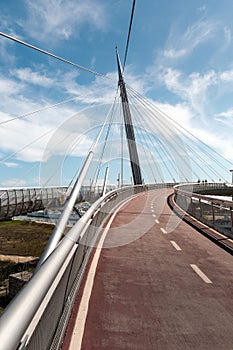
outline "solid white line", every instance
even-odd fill
[[[179,246],[175,241],[170,241],[170,242],[177,251],[181,251],[182,250]]]
[[[159,224],[159,220],[157,219],[154,221],[158,224]]]
[[[164,228],[160,228],[161,231],[165,234],[167,234],[167,232]]]
[[[126,203],[132,199],[132,197],[120,205],[111,217],[100,239],[93,258],[88,274],[85,286],[83,291],[82,298],[80,303],[78,312],[69,348],[69,350],[80,350],[81,348],[82,342],[85,326],[91,294],[94,282],[94,279],[102,247],[108,231],[114,219],[118,212]]]
[[[195,272],[200,276],[198,277],[201,277],[204,282],[207,283],[211,284],[212,282],[198,267],[197,265],[193,264],[190,265]]]

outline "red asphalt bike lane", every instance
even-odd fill
[[[153,349],[186,350],[190,349],[201,350],[233,350],[233,260],[231,255],[223,250],[176,216],[167,205],[166,199],[171,190],[156,190],[144,193],[134,198],[121,208],[114,219],[105,241],[105,246],[111,246],[124,241],[126,235],[130,243],[125,245],[102,249],[95,276],[82,341],[81,350],[123,349],[142,350]],[[62,350],[70,350],[70,342],[83,289],[82,285],[75,304]],[[140,237],[139,231],[144,232]]]

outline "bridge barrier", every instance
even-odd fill
[[[0,189],[0,220],[8,220],[15,216],[22,215],[33,212],[46,209],[46,208],[61,207],[65,202],[69,193],[70,188],[63,186],[59,186],[55,187],[36,187],[32,188]],[[103,187],[101,186],[89,187],[91,186],[82,186],[77,202],[83,201],[87,201],[92,203],[96,200],[101,197]],[[110,190],[112,186],[108,186],[108,190]]]
[[[222,199],[211,197],[209,195],[227,195],[233,195],[233,186],[221,183],[208,183],[206,184],[186,184],[178,185],[174,187],[175,195],[175,202],[185,211],[205,224],[213,228],[227,236],[233,239],[233,202],[229,200]]]
[[[36,211],[42,210],[47,207],[54,206],[58,206],[65,201],[66,195],[67,187],[56,187],[38,188],[28,188],[6,189],[0,189],[0,220],[5,220],[10,219],[14,216],[25,214]]]
[[[232,196],[233,194],[233,184],[225,183],[220,183],[222,182],[216,183],[201,182],[199,183],[181,183],[176,185],[175,188],[188,192],[199,194],[212,195]]]
[[[78,290],[90,255],[93,247],[97,241],[104,224],[109,217],[122,202],[138,193],[155,189],[173,186],[175,184],[156,184],[152,185],[129,186],[109,192],[103,197],[96,201],[80,220],[75,224],[61,241],[50,256],[46,260],[7,308],[0,318],[0,344],[4,350],[26,349],[31,350],[53,350],[58,349],[61,343],[76,295]]]

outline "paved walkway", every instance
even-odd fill
[[[139,350],[190,350],[233,350],[233,261],[232,256],[203,236],[173,214],[166,203],[167,193],[163,190],[157,190],[136,197],[121,208],[114,219],[108,232],[105,241],[105,246],[111,246],[114,242],[120,244],[120,237],[128,236],[131,243],[125,245],[107,249],[102,249],[97,265],[96,274],[92,271],[94,280],[89,302],[87,290],[85,288],[86,301],[88,309],[87,316],[82,319],[83,325],[83,335],[80,326],[80,302],[84,285],[78,297],[70,322],[63,349],[78,350],[126,349]],[[140,236],[139,231],[144,233],[135,241],[134,237]],[[90,272],[86,280],[90,284]],[[79,327],[75,328],[78,320]],[[81,307],[86,308],[83,302]]]

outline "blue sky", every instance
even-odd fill
[[[1,94],[0,107],[0,120],[4,121],[68,99],[77,98],[74,101],[0,126],[1,186],[21,186],[38,184],[39,168],[41,161],[45,162],[49,156],[45,151],[48,142],[53,143],[53,131],[48,130],[70,127],[68,120],[83,108],[91,105],[113,101],[117,85],[115,49],[116,44],[123,59],[132,3],[130,0],[65,0],[18,0],[0,1],[1,8],[0,19],[0,31],[16,37],[76,63],[108,76],[112,79],[105,79],[83,71],[0,37],[0,90]],[[154,101],[158,107],[229,159],[233,160],[233,141],[232,137],[233,115],[233,23],[232,19],[233,1],[227,0],[188,1],[183,0],[143,1],[137,0],[125,75],[125,80],[138,91]],[[85,134],[76,152],[78,158],[83,158],[91,142],[92,130],[87,135],[85,130],[90,130],[101,121],[90,114],[76,121],[79,135]],[[58,145],[54,148],[59,153],[65,155]],[[66,182],[69,178],[68,171],[64,171]],[[33,143],[35,139],[47,133],[44,137]]]

